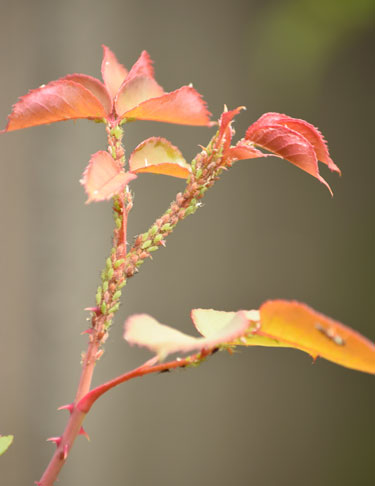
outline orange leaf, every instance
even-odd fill
[[[107,115],[109,115],[112,111],[112,102],[111,97],[106,87],[97,79],[91,76],[82,74],[70,74],[61,79],[75,82],[80,84],[91,92],[101,103]]]
[[[85,188],[88,198],[87,203],[94,201],[100,201],[109,199],[124,189],[124,188],[129,182],[137,177],[135,174],[127,173],[120,167],[107,151],[99,151],[92,156],[82,178],[81,183]]]
[[[158,137],[151,137],[137,146],[130,156],[129,163],[130,171],[136,173],[151,173],[167,175],[186,179],[191,173],[190,165],[186,162],[178,148],[174,146],[166,139]]]
[[[124,117],[131,110],[147,100],[158,97],[164,94],[163,90],[153,78],[146,76],[139,75],[131,78],[127,78],[121,87],[116,97],[115,102],[116,112],[120,117]]]
[[[375,374],[375,347],[373,343],[352,329],[312,309],[304,304],[292,301],[277,300],[264,303],[261,307],[259,312],[254,310],[245,312],[248,322],[248,333],[231,344],[236,345],[278,347],[289,347],[298,349],[308,353],[315,359],[321,357],[346,367],[365,372]],[[225,327],[235,314],[234,312],[217,311],[210,309],[193,309],[192,314],[192,319],[198,331],[203,335],[207,337]]]
[[[344,325],[314,310],[305,304],[292,301],[275,300],[264,303],[260,309],[260,327],[256,334],[277,339],[289,345],[303,350],[315,357],[321,357],[346,367],[365,372],[375,374],[375,347],[373,343],[355,331]]]
[[[76,82],[62,79],[48,84],[37,89],[31,91],[26,95],[20,98],[18,102],[13,106],[13,110],[9,117],[8,125],[4,131],[10,131],[60,121],[71,119],[87,118],[92,119],[105,117],[106,113],[105,109],[97,97],[93,94],[81,84]]]
[[[188,125],[205,126],[211,126],[212,124],[209,119],[210,115],[203,100],[198,92],[191,87],[185,86],[177,90],[152,99],[144,101],[134,108],[128,111],[122,113],[122,118],[131,119],[147,120]]]
[[[103,52],[103,58],[101,67],[102,77],[105,85],[110,94],[112,99],[114,99],[120,87],[128,74],[128,73],[124,66],[119,63],[114,53],[106,46],[102,44]]]

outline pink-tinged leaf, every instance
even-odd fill
[[[204,336],[208,337],[214,332],[220,329],[233,319],[235,312],[218,311],[211,309],[193,309],[191,315],[193,321],[198,331]],[[286,344],[274,338],[256,334],[259,328],[260,314],[258,310],[252,310],[248,311],[244,311],[248,320],[248,331],[245,336],[243,336],[231,343],[234,346],[238,345],[276,347],[290,347],[290,344]]]
[[[240,113],[240,111],[247,108],[240,106],[233,110],[223,112],[219,120],[219,131],[217,139],[219,145],[223,146],[223,151],[224,153],[229,149],[233,135],[233,131],[231,127],[231,124],[235,116]]]
[[[112,101],[109,93],[104,85],[97,79],[91,76],[86,75],[82,74],[72,74],[66,76],[62,79],[74,82],[80,84],[90,91],[101,103],[107,115],[109,115],[112,111]]]
[[[8,125],[4,131],[10,131],[60,121],[72,119],[86,118],[91,119],[103,118],[107,115],[105,109],[99,100],[87,89],[81,84],[75,82],[62,79],[48,84],[37,89],[31,91],[26,95],[20,98],[18,102],[13,106],[13,110],[9,117]]]
[[[311,144],[304,136],[288,127],[280,125],[258,125],[257,122],[248,128],[246,135],[246,139],[267,150],[274,153],[287,160],[316,178],[326,186],[332,195],[332,192],[327,182],[319,175],[318,163],[314,148]]]
[[[100,201],[109,199],[116,194],[120,193],[129,182],[137,177],[135,174],[129,173],[125,173],[123,169],[118,165],[108,152],[103,151],[99,151],[92,156],[88,165],[83,175],[81,182],[84,187],[88,197],[87,203],[94,201]]]
[[[273,125],[277,124],[286,126],[299,133],[307,139],[314,148],[318,160],[326,164],[330,170],[337,172],[341,174],[340,170],[330,157],[326,141],[320,131],[311,124],[301,119],[297,119],[284,114],[274,113],[265,113],[254,123],[259,126],[266,125]]]
[[[320,357],[352,369],[375,374],[375,346],[372,342],[354,330],[316,311],[305,304],[291,301],[276,300],[264,303],[260,308],[261,324],[258,332],[266,336],[271,336],[295,347],[306,351],[315,357]]]
[[[254,147],[252,143],[245,140],[241,140],[234,146],[229,148],[225,155],[225,159],[229,162],[234,162],[239,160],[256,158],[269,156],[271,154],[265,154],[259,150]]]
[[[144,76],[152,78],[154,77],[153,61],[151,59],[147,51],[142,51],[140,56],[129,72],[128,79],[131,79],[138,76]]]
[[[112,99],[114,99],[121,86],[125,79],[128,74],[128,72],[124,66],[119,63],[114,53],[106,46],[102,44],[103,52],[103,58],[101,67],[102,77],[105,85],[107,89],[110,94]]]
[[[191,310],[191,318],[198,332],[205,337],[209,337],[222,330],[229,324],[236,314],[236,312],[219,311],[211,309],[202,309],[200,308]],[[259,311],[255,310],[249,311],[241,311],[246,317],[248,321],[248,328],[250,322],[258,322],[260,318]]]
[[[116,113],[121,117],[128,112],[143,102],[152,98],[160,97],[164,94],[163,90],[153,78],[146,76],[141,75],[130,78],[130,76],[127,78],[121,87],[115,100]]]
[[[138,173],[153,173],[173,176],[186,179],[191,173],[190,165],[186,162],[178,148],[174,146],[166,139],[158,137],[153,137],[144,141],[135,148],[129,159],[129,167],[131,172]]]
[[[244,312],[240,311],[233,316],[233,319],[220,329],[210,335],[210,337],[192,337],[160,323],[150,316],[145,314],[134,315],[127,319],[125,323],[124,338],[131,344],[146,347],[156,354],[161,361],[169,354],[180,352],[184,353],[206,349],[211,349],[231,342],[240,337],[245,333],[248,327],[248,321]]]
[[[159,97],[145,101],[138,106],[122,114],[122,118],[155,121],[179,124],[202,126],[213,126],[209,119],[210,115],[200,94],[195,89],[185,86],[177,90]]]

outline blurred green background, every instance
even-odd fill
[[[374,211],[373,126],[372,1],[362,0],[268,0],[197,1],[91,0],[0,2],[0,53],[1,65],[0,114],[3,128],[13,103],[30,89],[74,71],[99,76],[102,42],[108,45],[128,68],[145,48],[154,60],[157,80],[168,92],[192,81],[217,119],[225,102],[229,107],[248,106],[235,123],[240,138],[249,124],[268,110],[306,119],[320,128],[328,140],[332,156],[343,172],[341,180],[322,166],[322,173],[335,191],[333,200],[323,185],[288,163],[274,158],[238,162],[207,195],[202,210],[178,226],[168,242],[128,285],[122,306],[94,378],[97,384],[142,363],[150,354],[127,346],[122,339],[122,322],[131,313],[146,312],[165,323],[193,333],[189,312],[194,306],[230,310],[257,308],[266,298],[292,298],[303,301],[374,339],[373,230]],[[79,438],[59,481],[60,486],[187,486],[191,484],[213,486],[369,486],[374,484],[374,378],[319,360],[313,366],[309,357],[297,351],[259,348],[243,350],[231,357],[221,352],[197,369],[148,377],[126,384],[100,399],[85,423],[92,442]],[[15,443],[0,460],[0,483],[5,486],[31,485],[40,476],[54,449],[44,438],[61,433],[66,414],[56,408],[72,400],[80,373],[80,354],[85,348],[86,306],[92,305],[101,267],[110,248],[111,217],[110,203],[84,205],[86,195],[78,182],[91,154],[107,146],[103,126],[79,120],[0,135],[0,308],[0,433],[15,433]],[[183,181],[155,175],[141,175],[134,184],[135,204],[129,226],[130,236],[145,230],[183,187]],[[190,160],[214,130],[140,122],[127,127],[126,142],[128,153],[144,138],[154,135],[167,136]]]

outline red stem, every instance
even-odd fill
[[[203,350],[201,352],[183,359],[177,359],[173,361],[158,364],[154,365],[155,358],[148,361],[139,367],[131,371],[121,375],[93,389],[82,396],[82,389],[87,386],[88,381],[84,380],[84,375],[89,374],[88,367],[84,367],[79,387],[74,404],[72,404],[72,409],[70,418],[55,452],[40,481],[36,483],[39,486],[52,486],[65,462],[73,444],[76,438],[83,431],[81,429],[84,418],[98,398],[111,389],[131,379],[154,373],[185,367],[200,361],[207,356],[212,354],[213,350]],[[92,377],[92,370],[90,366],[91,374],[88,376]],[[81,395],[80,399],[76,398]]]
[[[177,359],[173,361],[151,365],[148,363],[152,363],[156,360],[153,359],[149,361],[137,368],[131,371],[121,375],[97,387],[90,391],[77,403],[77,407],[85,414],[87,414],[97,399],[106,392],[122,383],[134,378],[141,377],[148,374],[170,370],[178,368],[182,368],[192,364],[198,359],[202,359],[203,355],[203,352],[201,352],[183,359]],[[211,352],[206,352],[205,356],[211,354]]]

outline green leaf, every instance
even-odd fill
[[[0,456],[4,453],[5,453],[12,443],[14,438],[14,436],[13,435],[9,435],[7,436],[0,436]]]

